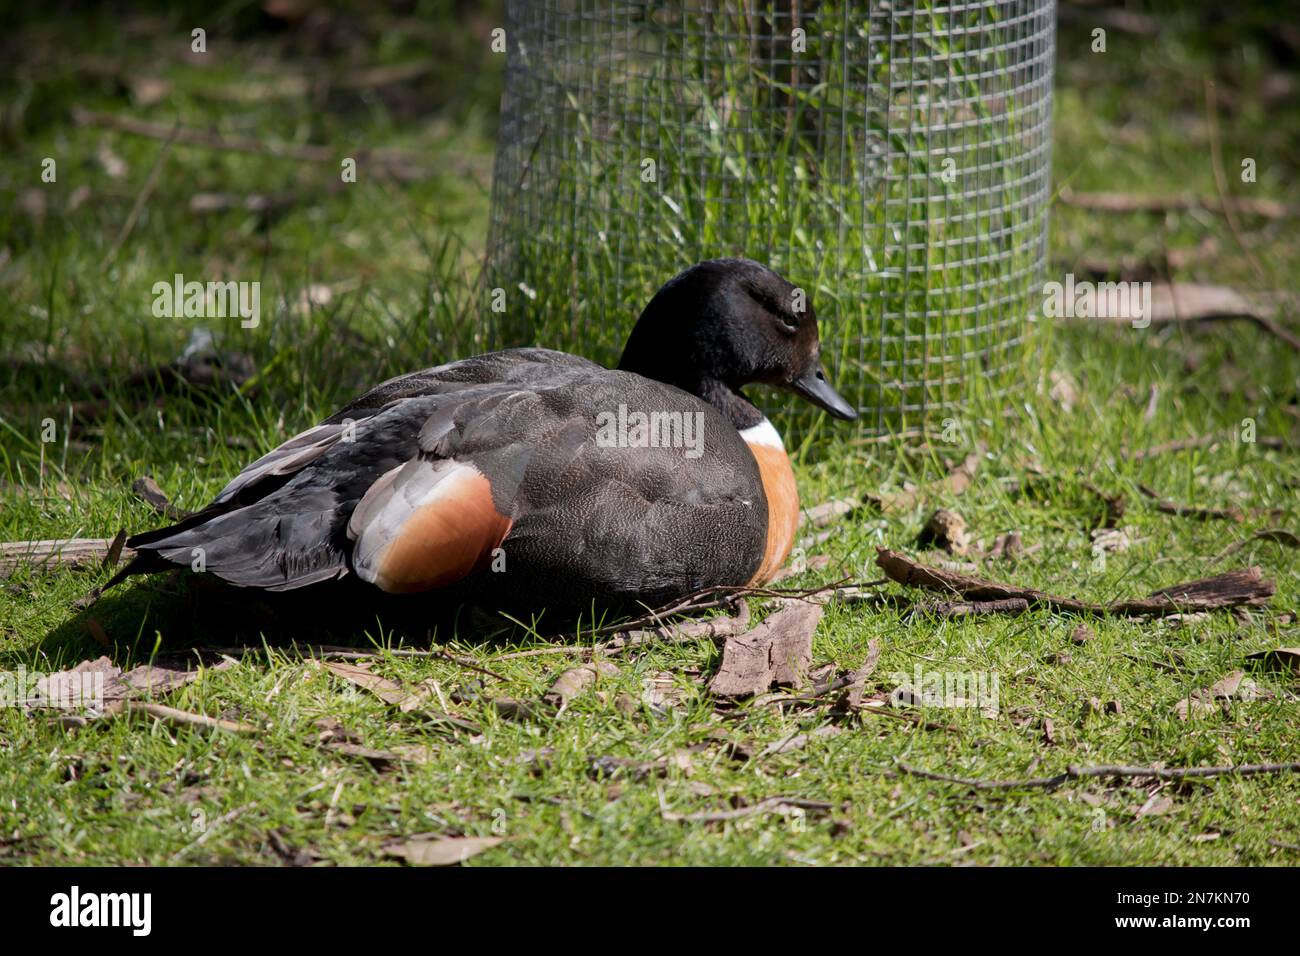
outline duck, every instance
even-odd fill
[[[668,280],[640,313],[615,369],[560,351],[528,346],[486,353],[389,379],[244,467],[207,506],[178,522],[127,538],[137,556],[111,581],[180,567],[200,571],[236,587],[278,592],[358,585],[360,595],[430,596],[495,609],[656,607],[707,588],[765,584],[783,566],[793,545],[801,511],[793,469],[778,430],[742,389],[755,384],[789,391],[840,420],[853,420],[857,411],[830,385],[822,364],[816,314],[803,292],[773,270],[750,259],[724,258],[702,261]]]

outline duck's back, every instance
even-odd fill
[[[498,583],[491,574],[477,578],[477,587],[489,589],[523,587],[527,593],[521,603],[538,605],[563,594],[569,604],[641,602],[653,605],[708,586],[748,583],[762,562],[767,531],[767,507],[757,462],[735,429],[710,406],[684,391],[628,373],[602,369],[575,373],[569,382],[532,392],[526,413],[484,417],[465,436],[467,450],[480,439],[484,444],[469,453],[473,459],[491,461],[503,431],[512,432],[510,450],[499,456],[501,469],[520,466],[515,521],[503,547],[507,570]],[[545,423],[537,434],[530,423]]]

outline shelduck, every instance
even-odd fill
[[[822,369],[816,316],[800,290],[770,269],[748,259],[715,259],[688,268],[663,286],[640,315],[616,370],[558,351],[528,347],[484,354],[388,380],[247,466],[201,511],[171,526],[130,537],[137,556],[119,576],[196,566],[232,585],[274,591],[340,586],[349,576],[380,592],[437,596],[492,607],[573,608],[661,604],[705,587],[764,583],[782,566],[791,549],[800,517],[795,477],[779,433],[741,389],[755,383],[790,390],[839,419],[855,419],[857,413],[829,384]]]

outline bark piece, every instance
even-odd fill
[[[78,569],[104,564],[114,548],[116,538],[72,538],[6,542],[0,543],[0,575],[10,575],[20,567],[26,565],[41,569],[71,568]],[[133,549],[119,546],[118,557],[130,560],[136,555]]]

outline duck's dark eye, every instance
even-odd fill
[[[769,290],[750,285],[746,290],[751,298],[761,306],[764,310],[773,315],[779,320],[784,330],[790,332],[797,332],[800,327],[800,318],[793,308],[793,303],[782,302]]]

